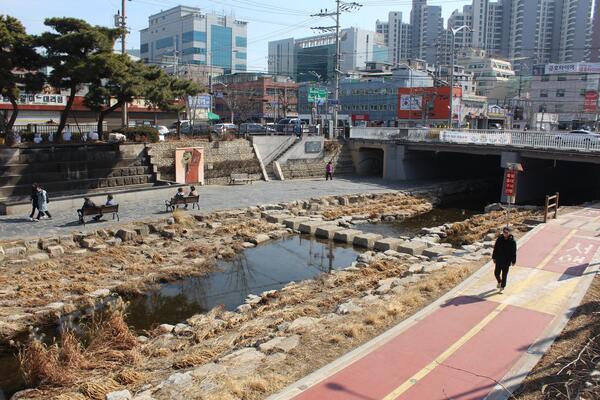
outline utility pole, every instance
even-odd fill
[[[453,97],[454,75],[455,51],[455,34],[462,30],[466,29],[472,32],[474,31],[467,25],[463,25],[457,28],[450,28],[452,35],[451,55],[450,78],[449,111],[448,126],[451,130],[452,127],[453,115]]]
[[[340,68],[341,54],[340,25],[340,16],[341,12],[350,12],[363,6],[361,4],[354,2],[344,2],[340,0],[336,0],[336,12],[328,12],[327,9],[323,10],[316,14],[310,15],[313,17],[332,17],[336,24],[332,26],[314,27],[311,29],[326,32],[335,32],[335,47],[334,80],[335,86],[334,93],[333,116],[333,127],[334,135],[337,135],[338,121],[339,99]]]
[[[119,14],[119,10],[115,16],[115,27],[122,29],[121,36],[121,52],[124,56],[126,53],[126,37],[127,33],[126,14],[126,0],[122,0],[121,4],[122,8]],[[122,127],[128,127],[128,105],[126,101],[122,107]]]

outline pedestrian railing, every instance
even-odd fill
[[[591,134],[579,134],[563,132],[523,131],[499,130],[436,130],[410,129],[404,139],[415,142],[429,142],[486,145],[495,145],[524,148],[546,149],[570,151],[575,150],[579,151],[600,152],[600,135]]]
[[[381,140],[385,140],[398,139],[400,136],[400,131],[398,128],[382,127],[371,127],[367,128],[359,127],[354,127],[350,129],[350,139],[362,139]]]

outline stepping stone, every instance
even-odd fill
[[[377,240],[374,244],[374,249],[380,251],[384,252],[389,250],[393,250],[393,251],[397,250],[398,246],[399,246],[404,243],[404,241],[400,239],[394,238],[383,238],[385,239]]]
[[[373,248],[374,242],[383,238],[383,236],[382,235],[373,233],[364,233],[355,236],[353,242],[354,245],[359,247],[368,248]]]
[[[299,228],[298,228],[301,233],[312,234],[314,234],[317,228],[327,223],[321,220],[316,220],[318,221],[307,221],[299,224]]]
[[[315,236],[322,238],[329,239],[333,239],[335,233],[346,229],[346,228],[336,225],[326,225],[317,227],[315,232]]]
[[[288,228],[292,228],[290,229],[298,230],[301,223],[311,220],[307,217],[296,217],[295,218],[285,219],[282,223]]]
[[[348,243],[353,243],[354,237],[357,235],[362,233],[361,231],[352,229],[342,229],[344,230],[337,231],[335,232],[334,237],[333,236],[334,241]]]
[[[284,220],[288,219],[292,216],[289,214],[274,214],[262,213],[267,222],[272,223],[276,223],[280,224],[284,222]]]
[[[398,251],[402,253],[406,253],[412,255],[421,255],[423,251],[423,250],[427,248],[427,245],[423,242],[414,241],[410,242],[406,242],[398,246],[397,252]]]
[[[452,254],[453,250],[454,249],[442,246],[432,246],[434,247],[427,248],[422,251],[422,255],[432,258],[436,258],[444,255],[448,255]]]

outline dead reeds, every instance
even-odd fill
[[[124,322],[123,315],[119,312],[113,312],[106,317],[93,323],[87,334],[87,340],[79,340],[73,332],[68,331],[63,334],[60,342],[49,345],[44,344],[36,340],[31,341],[19,353],[19,364],[24,378],[27,384],[64,387],[83,381],[87,376],[93,376],[95,371],[113,368],[117,365],[126,365],[135,363],[137,359],[137,340]],[[94,384],[90,388],[90,393],[93,392]],[[90,344],[83,346],[84,341]]]

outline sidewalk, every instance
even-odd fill
[[[492,264],[488,264],[448,294],[401,324],[273,396],[269,400],[296,399],[358,400],[393,399],[413,400],[460,399],[507,399],[518,386],[560,333],[574,309],[580,302],[598,270],[600,239],[600,208],[579,209],[545,225],[538,226],[519,241],[517,265],[510,269],[506,291],[498,295]]]
[[[390,191],[405,189],[409,190],[425,187],[434,183],[433,181],[390,181],[374,178],[353,177],[346,179],[342,178],[327,182],[323,179],[260,182],[244,185],[212,186],[199,187],[200,199],[200,214],[222,209],[247,207],[262,204],[285,202],[329,195],[344,195],[357,193]],[[67,234],[76,231],[94,231],[100,229],[106,229],[119,224],[108,216],[107,222],[89,223],[84,226],[79,225],[75,207],[70,210],[53,211],[51,201],[49,207],[53,218],[35,223],[28,221],[28,212],[21,216],[16,215],[0,216],[0,240],[21,239]],[[121,200],[116,196],[120,206],[120,223],[147,220],[157,220],[166,216],[164,202],[177,191],[175,187],[170,195],[165,195],[164,190],[154,191],[142,191],[135,200]]]

